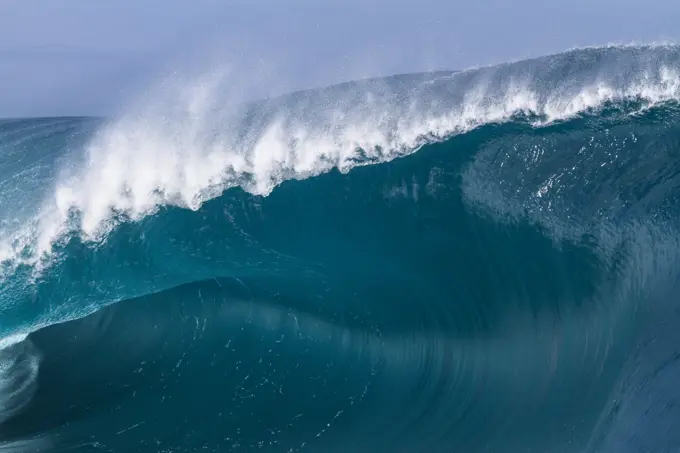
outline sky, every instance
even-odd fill
[[[207,71],[216,64],[225,65],[242,80],[257,79],[256,73],[266,73],[266,82],[248,84],[252,97],[318,86],[364,77],[440,69],[460,69],[549,54],[575,47],[614,43],[680,41],[680,3],[676,0],[317,0],[0,0],[0,117],[83,115],[111,115],[141,92],[159,83],[163,75],[177,71],[185,73]]]

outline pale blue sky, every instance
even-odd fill
[[[281,90],[316,86],[359,77],[436,69],[456,69],[555,52],[576,46],[615,42],[675,40],[680,39],[680,2],[676,0],[411,0],[276,0],[188,0],[184,1],[138,0],[0,0],[0,116],[108,114],[140,88],[152,85],[162,72],[172,68],[187,69],[209,59],[228,63],[246,74],[256,61],[271,68]]]

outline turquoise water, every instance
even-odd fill
[[[476,70],[406,75],[350,83],[227,108],[201,90],[184,105],[182,96],[112,119],[74,118],[3,120],[0,124],[0,366],[0,450],[15,451],[517,452],[672,451],[680,445],[675,427],[678,371],[677,230],[680,127],[680,48],[667,46],[593,48]]]

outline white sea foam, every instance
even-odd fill
[[[14,234],[0,238],[0,262],[5,262],[5,272],[11,272],[17,263],[36,264],[50,255],[55,243],[68,234],[79,233],[85,240],[98,241],[123,218],[138,220],[169,204],[198,210],[202,203],[237,185],[253,193],[266,195],[285,179],[311,177],[335,168],[346,171],[357,165],[384,162],[417,150],[425,142],[441,139],[489,123],[505,121],[520,113],[538,116],[537,124],[546,124],[601,107],[608,102],[635,100],[646,106],[680,98],[680,72],[673,56],[679,53],[678,48],[662,47],[658,56],[654,47],[594,49],[590,52],[617,52],[626,54],[583,65],[576,73],[561,78],[559,70],[571,68],[573,56],[582,56],[583,50],[541,59],[472,70],[419,82],[407,89],[393,90],[387,81],[347,86],[347,90],[323,90],[314,95],[304,95],[281,102],[264,103],[262,109],[246,118],[244,108],[235,106],[223,93],[230,80],[221,73],[181,84],[177,90],[146,98],[143,106],[107,124],[86,148],[82,163],[72,165],[45,200],[39,214]]]
[[[19,412],[31,399],[35,390],[39,364],[39,354],[30,341],[26,339],[26,335],[15,335],[0,340],[0,423]]]
[[[22,342],[27,338],[28,334],[14,334],[0,339],[0,350],[4,349]]]

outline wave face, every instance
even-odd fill
[[[476,70],[406,75],[348,83],[252,103],[230,103],[218,94],[223,81],[210,75],[144,101],[142,106],[115,120],[80,118],[3,120],[0,128],[0,451],[34,452],[56,451],[475,452],[663,452],[680,448],[678,397],[680,310],[678,291],[680,163],[680,48],[673,46],[591,48]]]

